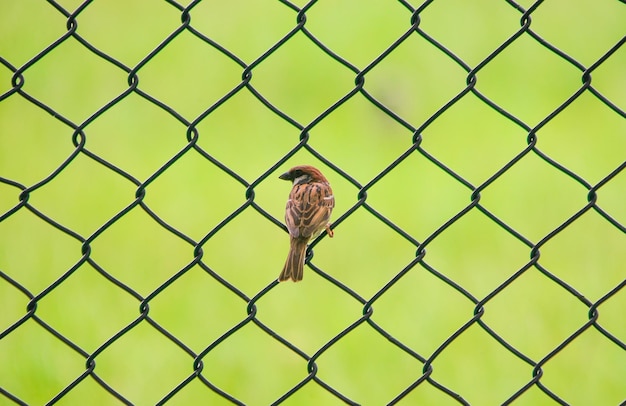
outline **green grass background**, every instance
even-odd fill
[[[588,321],[588,307],[533,267],[486,304],[483,321],[518,350],[537,362]],[[525,34],[477,73],[477,89],[531,127],[537,125],[581,86],[581,72]],[[527,133],[469,93],[423,131],[423,148],[477,187],[526,147]],[[186,128],[166,112],[132,93],[85,127],[86,148],[144,182],[186,145]],[[588,190],[531,153],[480,193],[482,205],[535,244],[586,204]],[[199,123],[199,146],[251,183],[298,144],[299,130],[266,109],[245,88]],[[365,76],[365,89],[417,128],[465,87],[466,72],[415,33]],[[305,126],[354,87],[354,75],[298,33],[253,70],[252,85],[277,107]],[[373,320],[425,358],[473,316],[474,304],[418,264],[374,304]],[[531,250],[474,209],[429,243],[425,262],[481,299],[528,262]],[[139,87],[192,121],[241,81],[241,67],[186,31],[138,71]],[[166,222],[198,241],[246,200],[244,187],[198,154],[190,150],[147,187],[144,202]],[[306,361],[250,323],[204,357],[204,377],[248,405],[270,404],[307,376]],[[358,94],[311,129],[309,145],[364,185],[411,146],[412,134]],[[127,88],[126,74],[70,38],[24,72],[23,90],[78,125]],[[361,207],[338,226],[334,240],[325,239],[315,248],[314,264],[368,300],[414,258],[416,248]],[[367,405],[385,404],[420,377],[423,366],[363,323],[317,359],[319,377],[356,402]],[[626,121],[587,91],[539,131],[537,148],[594,186],[626,158]],[[137,207],[93,240],[91,258],[109,273],[145,297],[193,259],[193,247],[159,226]],[[139,302],[85,264],[38,303],[36,315],[90,354],[139,315]],[[421,242],[470,202],[470,191],[416,152],[368,190],[367,203]],[[362,305],[308,268],[303,283],[278,285],[257,302],[257,318],[310,355],[362,315]],[[625,279],[626,236],[591,210],[542,246],[540,264],[594,303]],[[193,359],[144,321],[97,356],[95,373],[134,404],[154,404],[193,372]],[[30,195],[29,204],[86,238],[135,199],[135,185],[81,153],[57,177]],[[432,377],[473,404],[500,404],[532,379],[532,368],[500,345],[475,324],[434,359]],[[48,176],[73,152],[72,129],[17,94],[0,101],[0,176],[30,187]],[[195,266],[151,301],[149,316],[198,353],[246,317],[246,303]],[[30,320],[0,340],[0,387],[30,404],[45,404],[85,370],[85,359]],[[397,2],[317,2],[307,13],[307,29],[335,52],[362,70],[410,27],[411,13]],[[282,267],[289,240],[284,232],[249,207],[203,246],[203,262],[251,298],[273,281]],[[542,383],[570,404],[617,404],[626,399],[626,352],[591,327],[544,365]],[[78,15],[78,33],[97,48],[133,68],[180,25],[180,12],[163,1],[94,2]],[[81,259],[81,243],[22,209],[0,222],[0,269],[36,296]],[[554,0],[542,3],[532,15],[532,30],[587,68],[625,36],[626,8],[617,1]],[[519,29],[520,13],[503,1],[435,1],[420,14],[421,28],[473,67]],[[296,25],[296,12],[277,2],[204,2],[191,9],[191,25],[250,64]],[[0,4],[0,56],[18,68],[66,32],[65,18],[48,3],[28,0]],[[255,202],[281,221],[289,186],[276,177],[293,164],[310,163],[321,167],[333,185],[337,203],[333,217],[338,218],[357,202],[358,189],[302,149],[255,188]],[[622,48],[592,73],[592,86],[622,109],[626,109],[626,48]],[[598,189],[598,206],[626,225],[626,172]],[[626,292],[621,291],[599,306],[599,325],[626,342]],[[28,297],[0,279],[0,332],[24,316]],[[89,377],[63,398],[60,404],[115,404],[119,403]],[[173,397],[170,404],[228,404],[196,379]],[[309,383],[285,404],[330,405],[342,402],[314,383]],[[457,404],[454,400],[426,382],[407,395],[403,404]],[[0,182],[0,214],[17,204],[20,190]],[[555,404],[535,386],[515,401],[520,405]],[[1,67],[0,93],[11,89],[11,70]],[[60,0],[60,5],[73,12],[81,2]]]

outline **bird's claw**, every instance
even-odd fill
[[[327,234],[331,239],[334,235],[334,231],[330,228],[330,224],[327,224],[325,228]]]

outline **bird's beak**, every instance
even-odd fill
[[[291,180],[291,176],[290,176],[289,172],[286,172],[282,174],[279,177],[279,179],[286,180]]]

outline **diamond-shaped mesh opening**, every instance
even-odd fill
[[[625,370],[626,360],[625,297],[626,197],[626,10],[621,1],[603,0],[583,5],[565,1],[427,1],[420,3],[267,1],[130,3],[53,0],[46,2],[2,2],[0,11],[0,263],[0,404],[114,404],[335,404],[511,404],[620,404],[626,401]],[[337,201],[332,218],[335,238],[318,237],[307,249],[304,282],[279,284],[276,278],[284,262],[288,240],[282,219],[289,186],[276,177],[291,166],[306,163],[319,167],[330,180]]]

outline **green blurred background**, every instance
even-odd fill
[[[482,320],[510,344],[537,363],[588,321],[588,307],[533,267],[487,303]],[[476,89],[532,128],[580,89],[582,72],[525,34],[478,72]],[[526,147],[526,132],[469,93],[423,130],[423,148],[473,185],[480,185]],[[531,153],[482,191],[480,204],[535,244],[587,204],[588,189]],[[132,93],[84,127],[87,149],[144,182],[186,145],[186,127],[162,109]],[[299,143],[299,130],[268,110],[244,88],[198,124],[200,146],[251,184]],[[354,88],[354,75],[299,32],[254,69],[251,84],[278,108],[304,126]],[[465,87],[467,72],[415,33],[365,76],[365,90],[417,128]],[[530,261],[530,249],[474,208],[428,244],[425,262],[481,300]],[[242,68],[186,30],[139,70],[139,88],[192,121],[241,81]],[[474,314],[472,302],[418,264],[374,304],[373,321],[426,359]],[[148,185],[144,202],[165,221],[197,242],[247,200],[245,188],[192,149]],[[250,322],[204,357],[204,377],[247,405],[270,404],[308,375],[305,361]],[[412,145],[412,133],[357,94],[310,130],[309,145],[364,186]],[[77,125],[127,89],[127,74],[70,37],[25,71],[23,90]],[[368,406],[387,403],[421,376],[423,366],[364,323],[317,358],[318,377],[354,401]],[[597,184],[626,159],[626,120],[587,91],[538,131],[538,149],[591,184]],[[334,240],[324,239],[315,248],[314,264],[368,300],[414,258],[416,248],[362,207],[337,226]],[[193,247],[158,225],[141,208],[135,208],[92,241],[91,259],[145,298],[193,259]],[[471,202],[471,191],[419,154],[414,153],[368,190],[367,203],[421,242]],[[139,302],[85,264],[38,303],[37,316],[90,354],[139,316]],[[257,318],[310,356],[362,315],[362,305],[307,267],[303,283],[277,285],[257,302]],[[626,236],[592,209],[542,246],[539,264],[594,303],[625,280]],[[97,375],[134,404],[155,404],[193,372],[193,359],[144,321],[95,357]],[[134,200],[136,185],[81,153],[56,178],[30,194],[29,204],[85,239]],[[500,404],[532,379],[532,367],[510,353],[475,323],[434,359],[432,378],[473,404]],[[0,101],[0,176],[30,187],[48,176],[74,152],[71,128],[17,94]],[[29,404],[44,404],[84,372],[86,360],[30,319],[0,340],[0,387]],[[150,317],[198,353],[246,317],[246,303],[195,266],[150,302]],[[361,70],[410,28],[411,12],[398,2],[336,1],[315,3],[307,13],[306,28],[324,44]],[[285,259],[288,241],[285,232],[249,207],[203,245],[203,262],[251,298],[276,279]],[[78,33],[94,47],[133,68],[182,23],[179,10],[163,1],[93,1],[78,16]],[[569,404],[617,404],[626,399],[626,352],[591,327],[544,364],[541,382]],[[0,269],[36,296],[81,259],[81,243],[22,209],[0,222]],[[532,30],[587,68],[625,36],[626,8],[619,1],[551,0],[532,13]],[[420,27],[473,68],[519,29],[521,14],[504,1],[434,1],[420,15]],[[296,12],[277,1],[204,2],[191,9],[191,25],[250,64],[296,25]],[[0,56],[15,67],[23,65],[66,32],[66,18],[51,5],[32,0],[0,4]],[[293,164],[310,163],[320,167],[332,183],[337,201],[334,220],[358,202],[357,188],[302,149],[255,188],[255,202],[281,222],[289,185],[276,178]],[[592,72],[592,86],[623,111],[626,107],[626,46]],[[599,306],[598,324],[625,343],[626,291],[621,290]],[[624,226],[626,175],[623,171],[598,190],[598,205]],[[0,332],[25,315],[28,297],[0,278]],[[119,403],[90,377],[62,398],[60,404],[115,404]],[[171,404],[229,404],[195,379],[171,399]],[[343,404],[312,381],[284,403],[297,405]],[[426,381],[405,397],[404,404],[457,404]],[[18,204],[19,189],[0,182],[0,214]],[[521,395],[515,405],[556,404],[535,386]],[[0,94],[11,89],[11,70],[1,67]],[[72,13],[82,2],[62,0],[57,3]],[[0,404],[13,404],[1,394]]]

